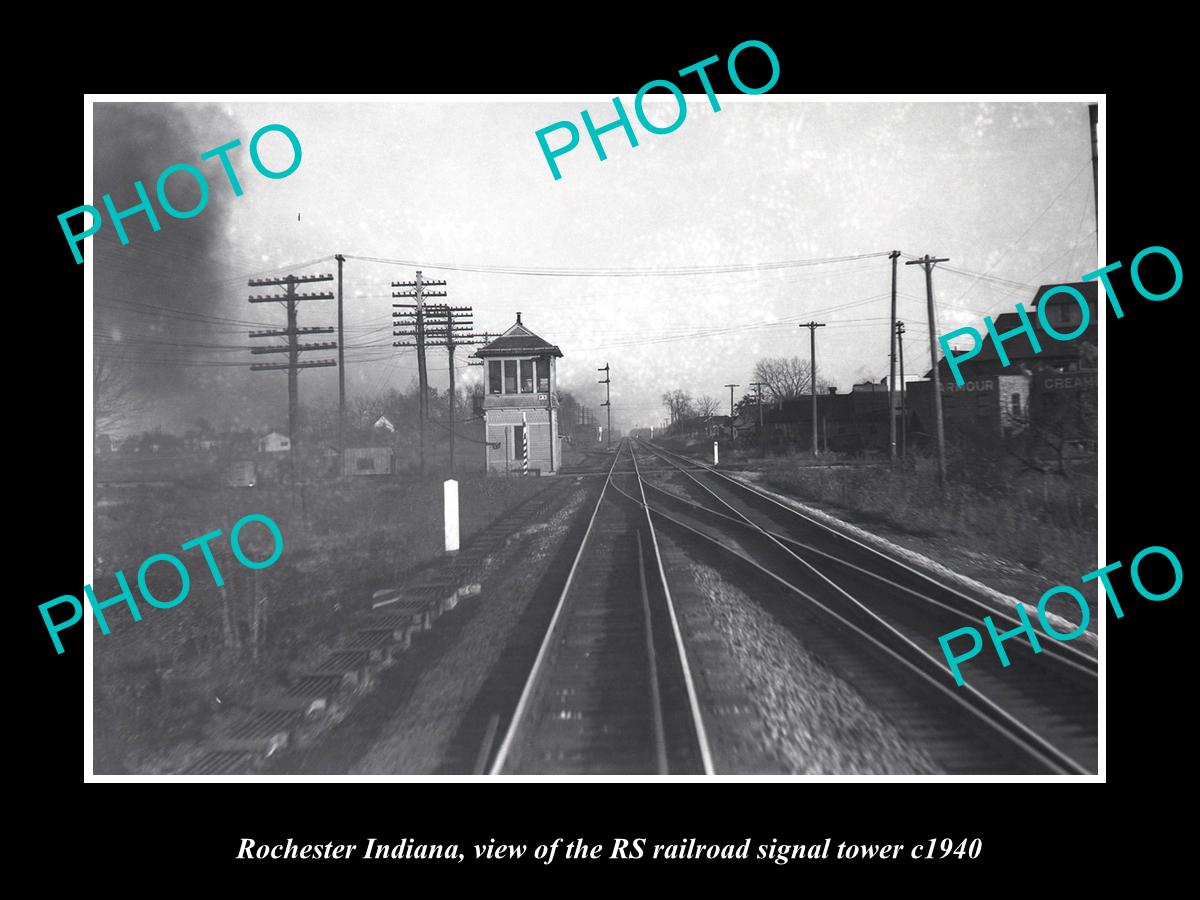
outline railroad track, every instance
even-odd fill
[[[1006,631],[1020,620],[957,588],[834,529],[718,470],[639,440],[636,444],[669,469],[653,481],[639,476],[636,492],[617,487],[631,503],[641,504],[652,519],[699,554],[735,565],[764,589],[775,612],[844,677],[882,707],[902,730],[917,738],[950,772],[1079,774],[1095,772],[1097,763],[1097,658],[1076,645],[1044,640],[1040,655],[1021,653],[1015,640],[1008,644],[1015,662],[1009,668],[974,666],[963,688],[952,684],[936,636],[989,615]],[[637,468],[637,450],[631,444],[629,452]]]
[[[564,466],[561,470],[561,474],[567,476],[598,476],[607,479],[612,469],[613,453],[604,451],[583,451],[587,458],[584,464],[573,466]],[[642,465],[641,470],[645,474],[659,472],[664,473],[674,471],[675,467],[669,464],[660,463],[656,460],[648,467]],[[700,464],[690,463],[698,471],[702,470]],[[622,452],[623,444],[618,444],[618,456]],[[628,466],[628,460],[622,464]]]
[[[631,444],[623,440],[612,459],[590,519],[522,692],[488,770],[493,774],[539,773],[687,774],[712,773],[711,753],[652,523],[644,497],[636,501],[643,480]]]

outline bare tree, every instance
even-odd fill
[[[381,395],[377,394],[373,396],[363,395],[356,395],[348,400],[348,418],[350,426],[358,431],[368,432],[381,415],[384,414],[385,398]]]
[[[1070,479],[1071,475],[1070,459],[1094,453],[1098,437],[1098,400],[1095,388],[1096,370],[1084,370],[1060,376],[1085,382],[1090,379],[1091,385],[1082,385],[1078,388],[1043,392],[1040,398],[1032,398],[1021,412],[1008,410],[1005,422],[1015,433],[1005,441],[1006,448],[1025,468],[1045,474],[1050,473]],[[1052,373],[1038,372],[1034,379],[1055,378]],[[1040,401],[1035,413],[1033,401]]]
[[[310,441],[321,443],[336,442],[338,433],[339,416],[338,405],[335,401],[318,401],[307,406],[305,410],[305,429],[307,436]]]
[[[676,389],[672,391],[666,392],[662,395],[662,403],[669,411],[672,424],[689,418],[695,415],[694,401],[690,394],[680,389]]]
[[[710,395],[705,394],[696,401],[696,413],[701,417],[707,419],[719,414],[720,410],[720,401]]]
[[[93,401],[94,430],[96,434],[111,432],[127,427],[131,419],[141,408],[136,396],[134,380],[129,370],[102,356],[96,355],[94,365]]]
[[[663,406],[667,409],[671,423],[675,422],[675,410],[673,392],[667,391],[662,394],[661,401]]]
[[[796,399],[810,392],[810,364],[797,356],[791,357],[769,357],[758,360],[753,371],[753,380],[764,384],[764,395],[780,401]]]

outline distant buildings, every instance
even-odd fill
[[[1061,342],[1046,334],[1035,311],[1028,315],[1041,351],[1035,352],[1027,334],[1022,333],[1003,342],[1010,364],[1003,365],[990,339],[977,356],[960,364],[965,383],[957,385],[944,358],[939,361],[944,426],[948,441],[1011,439],[1024,434],[1033,442],[1071,456],[1095,451],[1098,385],[1097,338],[1097,290],[1094,282],[1070,284],[1084,297],[1089,309],[1089,325],[1077,339]],[[820,449],[846,453],[887,452],[890,440],[887,379],[855,384],[849,394],[839,394],[834,387],[816,397],[817,438]],[[908,381],[902,397],[898,380],[896,394],[898,444],[905,440],[910,447],[930,441],[934,428],[931,370],[923,381]],[[808,395],[763,408],[763,420],[769,444],[808,449],[812,443],[813,399]],[[1082,309],[1070,295],[1059,294],[1047,300],[1045,312],[1051,327],[1062,334],[1071,332],[1081,323]],[[733,423],[743,441],[757,440],[758,408],[751,403],[741,410]],[[1002,334],[1022,324],[1016,311],[995,317],[995,329]],[[1034,311],[1037,299],[1055,285],[1041,285],[1034,295]]]
[[[857,384],[850,393],[838,393],[835,386],[816,396],[817,436],[819,449],[842,453],[855,453],[887,446],[888,430],[886,384],[881,393],[873,383]],[[813,397],[808,395],[783,402],[774,407],[764,407],[763,418],[769,441],[776,444],[785,443],[805,449],[811,448],[813,429]]]

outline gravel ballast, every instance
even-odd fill
[[[772,756],[782,772],[790,774],[935,774],[942,771],[924,751],[902,736],[885,716],[870,706],[853,686],[831,671],[800,640],[740,589],[728,583],[712,567],[692,562],[688,571],[698,590],[684,593],[692,604],[699,600],[704,607],[689,610],[686,619],[693,623],[711,621],[711,631],[721,637],[717,650],[727,655],[729,664],[741,674],[757,714],[756,732],[762,742],[760,760],[720,758],[722,735],[713,734],[716,771],[735,773],[749,765],[757,769]],[[747,732],[746,723],[738,723],[739,731]]]

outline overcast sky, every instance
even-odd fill
[[[502,331],[521,310],[526,326],[561,348],[560,384],[590,403],[604,399],[594,369],[612,364],[614,425],[623,429],[661,420],[660,394],[675,388],[728,401],[727,382],[749,383],[756,358],[808,353],[808,332],[796,323],[818,319],[817,369],[842,389],[887,374],[890,263],[885,257],[724,273],[621,277],[461,271],[436,265],[541,269],[668,269],[786,263],[888,252],[931,253],[979,277],[940,268],[933,273],[941,333],[1032,301],[1036,284],[1075,280],[1097,266],[1088,112],[1085,104],[809,103],[721,96],[722,111],[713,113],[704,95],[688,96],[687,120],[671,135],[650,135],[634,121],[640,145],[631,149],[619,129],[603,136],[609,159],[599,162],[584,132],[578,148],[558,159],[564,177],[554,181],[533,134],[539,129],[589,109],[597,124],[611,121],[612,102],[97,104],[95,111],[95,198],[110,191],[118,208],[135,203],[132,182],[140,178],[151,192],[160,171],[173,162],[195,163],[210,177],[210,206],[190,220],[161,217],[162,230],[153,234],[141,216],[126,221],[132,243],[122,248],[108,225],[86,246],[96,254],[96,351],[136,370],[148,405],[137,427],[183,428],[199,415],[263,428],[286,423],[286,375],[248,372],[248,324],[283,325],[281,308],[247,303],[246,277],[302,262],[296,273],[334,272],[333,253],[346,254],[347,385],[350,396],[407,386],[416,373],[413,350],[392,350],[390,280],[411,280],[415,266],[363,261],[358,256],[420,262],[427,277],[446,279],[451,303],[473,306],[478,330]],[[247,147],[251,134],[269,122],[293,129],[304,148],[301,166],[287,178],[268,181],[252,168]],[[923,270],[899,266],[899,315],[909,325],[904,352],[910,373],[928,370]],[[236,138],[243,142],[231,157],[246,193],[235,198],[215,161],[200,163],[199,153]],[[336,396],[336,370],[301,372],[302,401]],[[336,302],[301,303],[300,325],[336,325]],[[290,158],[285,139],[273,134],[261,144],[266,164],[279,168]],[[445,385],[445,352],[430,352],[431,382]],[[667,124],[676,109],[673,101],[647,105],[651,119]],[[170,195],[186,208],[187,176],[173,176]],[[480,377],[460,352],[460,377]]]

